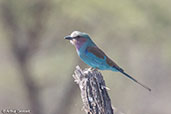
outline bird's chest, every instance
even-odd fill
[[[78,50],[77,48],[77,53],[78,55],[83,61],[87,63],[88,60],[89,62],[89,58],[86,56],[87,50],[86,52],[86,48],[81,48]]]
[[[85,44],[81,46],[78,48],[77,46],[76,48],[77,54],[81,57],[83,57],[86,53],[86,45]]]
[[[79,49],[78,49],[76,50],[78,55],[81,59],[85,57],[86,55],[86,50],[81,49],[83,50]]]

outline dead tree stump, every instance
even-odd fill
[[[83,107],[86,113],[89,114],[113,114],[113,110],[111,105],[111,101],[107,92],[105,82],[103,79],[103,77],[99,71],[95,70],[93,70],[87,69],[83,70],[79,68],[81,67],[77,66],[73,76],[75,80],[75,82],[79,85],[81,92],[81,96],[83,103]]]

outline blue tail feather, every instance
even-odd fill
[[[135,82],[139,84],[148,90],[151,91],[151,89],[143,84],[139,82],[134,78],[129,75],[130,74],[125,73],[123,69],[119,68],[114,68],[116,69],[127,77]]]

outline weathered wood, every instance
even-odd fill
[[[73,76],[75,80],[75,81],[79,86],[81,91],[81,95],[83,103],[83,107],[86,113],[89,114],[113,114],[113,110],[111,105],[111,101],[107,92],[105,82],[103,79],[103,77],[99,71],[98,70],[94,70],[90,69],[81,70],[79,66],[77,66]]]

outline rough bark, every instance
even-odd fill
[[[81,96],[83,103],[83,107],[86,113],[89,114],[113,114],[113,110],[111,105],[111,101],[107,92],[105,82],[103,79],[103,77],[100,72],[96,70],[88,69],[83,70],[78,66],[77,65],[75,72],[75,74],[73,76],[75,80],[75,82],[79,85],[81,92]]]

